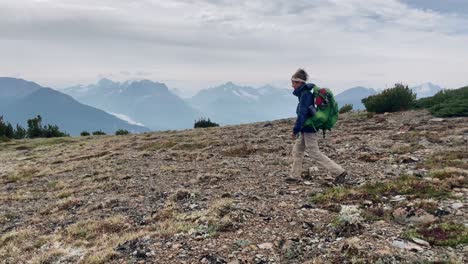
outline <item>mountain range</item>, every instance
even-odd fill
[[[433,84],[434,83],[428,82],[411,88],[413,92],[415,92],[417,96],[417,99],[423,98],[430,97],[434,95],[443,89],[441,86]]]
[[[85,86],[76,86],[64,89],[63,92],[68,94],[83,103],[102,109],[115,115],[135,123],[142,124],[153,130],[186,129],[192,127],[194,121],[200,114],[182,99],[171,92],[165,84],[146,80],[137,81],[115,82],[108,79],[102,79],[96,84]]]
[[[335,98],[340,108],[346,104],[352,104],[354,110],[361,110],[365,109],[364,105],[362,104],[361,100],[369,96],[374,95],[382,91],[372,88],[358,87],[353,87],[342,92],[336,95]],[[439,86],[428,82],[417,86],[409,88],[416,94],[416,98],[418,99],[432,96],[443,89]]]
[[[90,132],[101,130],[107,133],[113,133],[118,129],[125,129],[131,132],[145,132],[150,130],[148,128],[131,124],[99,109],[86,105],[80,103],[70,96],[55,90],[41,86],[36,83],[14,78],[0,77],[0,115],[4,116],[5,121],[12,123],[14,125],[19,124],[25,127],[27,120],[39,115],[43,118],[43,124],[47,124],[58,125],[61,130],[73,135],[78,135],[85,130]]]
[[[362,99],[372,95],[374,95],[378,93],[375,89],[362,87],[355,87],[348,89],[336,95],[335,98],[340,108],[346,104],[350,104],[353,105],[353,109],[356,110],[361,110],[365,109],[365,108],[361,101]]]
[[[285,118],[293,116],[298,99],[291,95],[291,90],[277,88],[269,85],[258,88],[247,86],[242,86],[229,82],[219,86],[201,90],[194,96],[184,99],[176,95],[181,93],[181,89],[169,89],[165,84],[144,80],[138,81],[116,82],[106,79],[102,79],[96,84],[85,86],[75,86],[62,90],[81,102],[107,111],[126,120],[147,126],[153,130],[182,129],[193,127],[194,120],[201,118],[208,118],[223,125],[239,124]]]
[[[297,103],[297,98],[291,95],[292,90],[277,88],[269,85],[258,88],[237,85],[231,82],[228,82],[219,86],[199,91],[196,95],[186,101],[191,105],[207,115],[214,120],[224,124],[237,124],[279,119],[294,116]]]
[[[42,87],[36,83],[14,78],[0,78],[0,115],[4,115],[6,120],[14,124],[18,123],[24,125],[27,120],[39,114],[43,117],[44,123],[56,124],[62,129],[74,136],[84,130],[94,131],[101,130],[107,133],[112,133],[118,129],[126,129],[132,132],[142,132],[150,130],[166,130],[191,128],[198,118],[205,117],[223,125],[229,125],[265,121],[291,117],[295,116],[295,111],[298,101],[296,97],[292,95],[292,89],[279,88],[269,85],[258,88],[240,85],[230,82],[214,87],[201,90],[195,95],[189,98],[182,99],[176,93],[181,94],[181,89],[169,89],[165,84],[148,80],[117,82],[107,79],[102,79],[95,84],[74,86],[58,91],[48,88]],[[375,89],[362,87],[354,87],[337,94],[336,99],[340,107],[346,104],[352,104],[355,110],[365,109],[360,100],[381,91]],[[431,96],[440,91],[441,87],[430,83],[426,83],[412,88],[419,98]]]

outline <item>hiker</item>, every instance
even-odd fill
[[[342,167],[320,152],[318,145],[318,138],[316,129],[312,126],[305,125],[307,119],[315,114],[316,110],[315,105],[315,100],[313,92],[311,92],[315,85],[311,83],[306,83],[308,75],[304,69],[298,69],[293,75],[291,79],[292,85],[294,89],[293,94],[298,97],[299,101],[296,111],[297,117],[293,130],[292,137],[295,141],[292,154],[293,158],[293,162],[290,177],[288,177],[286,181],[292,183],[301,181],[302,165],[305,151],[306,149],[312,160],[330,171],[335,178],[334,183],[339,184],[343,183],[347,174],[347,173]]]

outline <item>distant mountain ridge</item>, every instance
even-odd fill
[[[361,110],[365,109],[365,108],[361,101],[362,99],[372,95],[378,94],[377,90],[371,88],[359,87],[354,87],[349,89],[348,89],[336,95],[335,98],[339,106],[340,107],[341,107],[347,104],[352,104],[354,110]]]
[[[298,98],[292,95],[292,90],[278,88],[268,85],[259,88],[237,85],[232,82],[228,82],[222,85],[199,91],[196,95],[187,100],[191,105],[207,115],[213,120],[225,124],[237,124],[271,120],[290,117],[294,116]]]
[[[80,104],[72,98],[49,88],[45,88],[33,82],[12,78],[0,78],[0,111],[6,118],[22,124],[28,119],[34,117],[39,109],[43,114],[44,122],[58,125],[68,132],[75,135],[83,130],[92,130],[103,129],[106,133],[111,133],[120,128],[135,132],[148,131],[147,127],[153,130],[182,129],[191,128],[195,120],[201,117],[208,117],[213,121],[222,124],[239,124],[272,120],[284,118],[294,117],[298,99],[292,95],[292,89],[278,88],[270,85],[266,85],[258,88],[240,85],[230,82],[214,87],[201,90],[194,96],[183,100],[176,93],[180,94],[184,91],[180,89],[170,89],[163,83],[146,80],[117,82],[107,79],[101,79],[96,84],[76,86],[61,90],[69,95],[80,101]],[[353,104],[354,109],[365,109],[360,100],[380,92],[375,89],[363,87],[353,87],[340,93],[335,96],[340,107],[346,104]],[[442,87],[429,83],[410,88],[417,93],[419,98],[431,96],[440,91]],[[70,119],[74,120],[77,125],[71,124]],[[28,106],[22,108],[18,105]]]
[[[354,110],[364,110],[365,108],[361,101],[363,99],[369,96],[374,95],[382,91],[376,89],[363,87],[357,86],[359,87],[354,87],[346,90],[336,95],[335,98],[340,108],[346,104],[352,104]],[[438,92],[442,90],[442,87],[428,82],[417,86],[410,88],[417,96],[417,99],[422,98],[429,97],[434,95]]]
[[[62,131],[75,135],[79,135],[81,131],[91,131],[101,130],[107,133],[113,133],[118,129],[125,129],[131,132],[143,132],[150,131],[145,127],[132,125],[127,122],[96,108],[81,104],[71,97],[58,91],[48,88],[43,87],[33,82],[7,77],[0,77],[0,102],[0,115],[4,116],[5,120],[15,125],[17,123],[25,127],[27,119],[33,118],[38,115],[42,116],[44,124],[49,124],[58,125]]]
[[[136,122],[141,123],[153,130],[182,129],[191,128],[195,119],[201,115],[183,100],[169,90],[165,84],[148,80],[117,82],[112,81],[108,79],[102,79],[96,84],[85,86],[75,86],[62,90],[79,101],[118,115],[124,115],[130,118]]]
[[[433,84],[434,83],[428,82],[411,88],[412,91],[416,93],[417,97],[417,99],[422,98],[430,97],[435,95],[435,94],[443,89],[441,86]]]

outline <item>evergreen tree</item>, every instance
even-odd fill
[[[28,126],[27,135],[28,138],[33,138],[42,137],[42,124],[41,126],[42,120],[42,118],[39,114],[36,118],[28,119],[27,122]]]
[[[7,123],[4,135],[6,135],[4,136],[11,139],[14,138],[14,131],[13,126],[9,123]]]
[[[14,138],[17,139],[22,139],[26,137],[27,131],[22,127],[18,124],[16,126],[16,130],[14,132]]]
[[[4,122],[3,121],[3,116],[0,116],[0,137],[4,137],[5,136],[6,126]]]

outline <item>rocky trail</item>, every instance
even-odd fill
[[[435,119],[424,111],[410,111],[372,116],[364,112],[353,112],[341,115],[337,127],[319,142],[321,150],[351,173],[345,186],[332,186],[332,177],[306,157],[302,183],[292,184],[285,183],[291,163],[290,158],[293,142],[290,137],[293,119],[225,127],[148,133],[136,135],[22,140],[0,143],[0,263],[418,263],[435,262],[466,263],[468,254],[468,220],[467,216],[468,184],[468,118]]]

